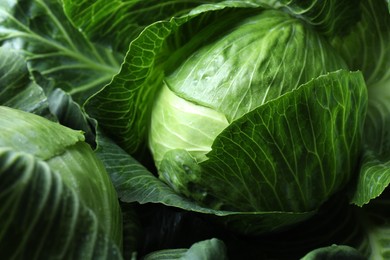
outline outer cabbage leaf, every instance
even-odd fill
[[[180,16],[187,13],[192,9],[198,5],[210,2],[220,2],[220,0],[196,0],[162,1],[156,0],[142,1],[138,0],[112,1],[108,2],[103,0],[95,1],[86,0],[80,1],[68,0],[64,0],[64,7],[68,16],[79,29],[90,39],[95,42],[104,43],[104,44],[122,52],[126,52],[131,41],[136,38],[143,29],[154,22],[167,19],[174,16]]]
[[[0,238],[0,257],[6,259],[22,259],[26,258],[47,259],[122,259],[120,250],[116,244],[107,234],[102,226],[101,219],[84,203],[73,189],[65,185],[60,173],[51,170],[49,165],[30,154],[13,151],[12,149],[0,147],[0,201],[1,205],[0,212],[1,227]]]
[[[5,107],[0,107],[0,147],[8,147],[15,151],[30,154],[36,158],[45,161],[52,171],[56,171],[61,174],[61,177],[66,185],[70,188],[79,196],[81,201],[95,213],[101,226],[108,235],[112,239],[120,246],[122,238],[122,228],[119,204],[117,200],[117,195],[106,171],[102,163],[97,159],[90,146],[83,141],[84,137],[80,131],[76,131],[36,115]]]
[[[54,80],[56,87],[61,88],[68,92],[74,97],[76,101],[80,102],[110,81],[113,75],[119,70],[121,57],[114,53],[111,50],[92,43],[70,23],[64,13],[62,4],[60,0],[12,0],[10,1],[3,1],[0,5],[0,43],[6,46],[17,49],[28,59],[30,69],[33,73],[35,71],[44,76]],[[38,80],[38,84],[43,85]]]
[[[347,184],[357,166],[360,153],[360,145],[367,102],[367,92],[363,77],[359,72],[354,73],[340,71],[321,76],[278,98],[270,101],[234,121],[215,139],[210,152],[206,154],[209,159],[198,164],[185,150],[172,150],[166,154],[159,168],[159,175],[178,191],[207,207],[245,212],[265,212],[269,211],[292,212],[303,212],[315,210],[332,195]]]

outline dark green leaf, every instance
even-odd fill
[[[44,116],[50,117],[48,106],[47,98],[40,86],[30,79],[30,75],[25,60],[16,51],[4,47],[0,47],[0,105],[8,106]]]
[[[4,45],[16,48],[28,59],[31,72],[37,71],[45,77],[54,79],[56,87],[61,88],[70,93],[74,97],[77,102],[80,102],[110,81],[112,77],[119,69],[120,58],[109,49],[101,47],[93,44],[86,39],[81,32],[74,28],[65,15],[63,9],[62,4],[60,0],[22,0],[18,1],[14,1],[12,6],[0,6],[0,21],[2,20],[0,28],[0,42]]]

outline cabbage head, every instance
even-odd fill
[[[0,219],[2,223],[0,238],[2,242],[0,248],[3,256],[19,258],[30,257],[42,259],[55,257],[59,259],[95,259],[99,256],[103,259],[117,259],[120,255],[120,249],[122,245],[122,218],[116,192],[108,175],[103,165],[89,145],[85,142],[83,133],[66,127],[37,115],[0,105],[0,201],[2,206],[0,210]]]
[[[319,33],[299,19],[279,10],[264,10],[256,15],[251,15],[227,28],[225,20],[208,25],[214,29],[220,27],[223,33],[215,33],[214,40],[201,43],[210,33],[206,26],[186,44],[199,46],[165,77],[153,105],[148,142],[160,177],[177,192],[207,208],[237,212],[277,212],[281,214],[310,212],[317,209],[334,194],[344,188],[350,179],[358,162],[361,145],[362,128],[366,111],[367,95],[363,75],[359,72],[350,72],[342,57],[335,50],[324,35]]]

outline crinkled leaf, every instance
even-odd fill
[[[1,228],[0,235],[0,256],[4,259],[22,259],[26,258],[47,259],[122,259],[120,249],[103,230],[95,213],[83,203],[72,189],[65,185],[60,174],[51,170],[46,163],[28,154],[18,152],[5,148],[0,148],[0,202],[1,206],[0,211]]]
[[[72,94],[76,101],[80,102],[110,81],[112,77],[119,70],[119,58],[109,49],[93,44],[85,38],[83,34],[73,27],[66,17],[60,0],[24,0],[16,1],[14,0],[0,6],[0,21],[2,20],[0,28],[0,41],[5,45],[19,50],[29,60],[29,66],[32,71],[37,71],[45,77],[54,79],[56,86]]]
[[[97,1],[85,0],[81,1],[69,0],[63,0],[66,13],[77,27],[92,41],[102,43],[122,52],[126,51],[131,41],[136,38],[141,31],[147,26],[157,21],[169,19],[174,16],[177,17],[187,13],[196,6],[209,2],[220,2],[220,0],[206,0],[202,1],[196,0],[162,1],[156,0],[142,1],[138,0],[112,1],[99,0]]]

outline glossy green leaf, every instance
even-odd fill
[[[51,170],[49,165],[29,154],[14,151],[8,148],[0,148],[0,201],[1,205],[0,212],[1,227],[0,236],[0,257],[4,259],[23,259],[27,258],[42,259],[122,259],[120,249],[104,231],[95,213],[83,203],[76,192],[64,184],[61,175],[57,172]]]
[[[62,4],[60,0],[22,0],[18,1],[7,1],[8,5],[7,4],[0,6],[0,41],[6,46],[17,49],[29,60],[29,66],[32,71],[37,71],[45,77],[53,79],[57,87],[63,89],[68,92],[74,97],[76,101],[80,102],[110,81],[113,75],[118,72],[121,57],[114,53],[109,49],[93,44],[80,32],[70,23],[64,13]]]

